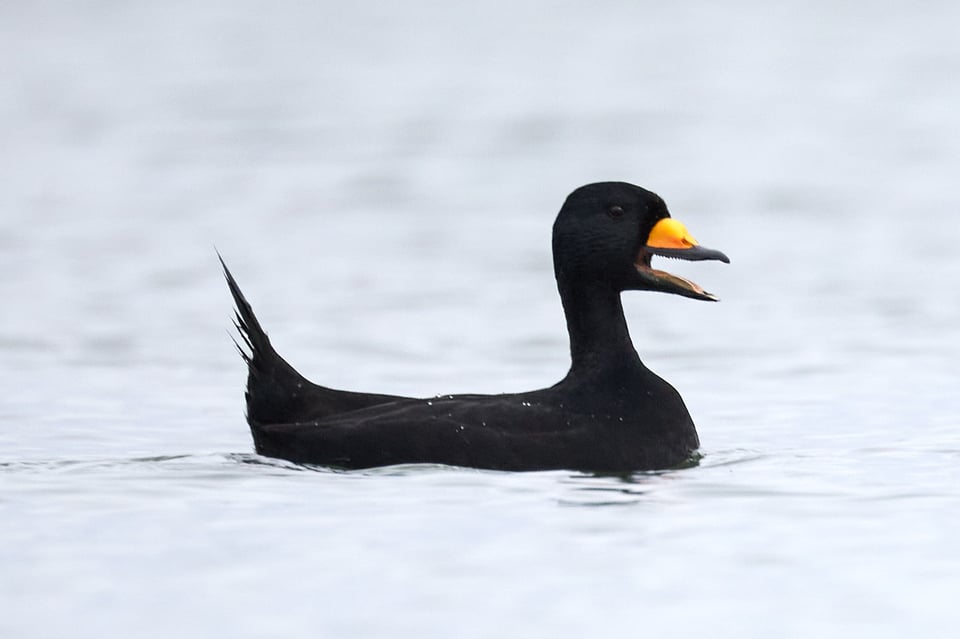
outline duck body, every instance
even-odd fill
[[[577,469],[595,471],[621,472],[676,466],[690,457],[699,445],[696,429],[679,395],[671,386],[644,367],[627,375],[617,375],[616,387],[609,388],[567,379],[550,388],[518,394],[486,395],[450,395],[424,399],[402,398],[305,422],[273,424],[251,423],[257,452],[267,456],[344,468],[364,468],[399,464],[430,463],[503,470]]]
[[[649,268],[649,258],[662,248],[650,245],[654,225],[670,216],[659,196],[626,183],[603,183],[582,187],[569,196],[554,226],[554,266],[570,337],[572,367],[565,378],[552,387],[523,393],[494,395],[443,395],[430,398],[414,398],[336,390],[307,381],[275,351],[230,271],[224,266],[225,276],[237,306],[237,327],[246,347],[239,349],[248,365],[247,416],[257,453],[295,462],[345,468],[365,468],[402,464],[428,463],[512,471],[562,469],[602,472],[626,472],[667,468],[682,464],[695,454],[700,440],[679,392],[643,365],[630,339],[620,300],[621,291],[633,288],[663,290],[701,299],[716,299],[691,282]],[[690,259],[723,259],[722,253],[694,248]],[[670,246],[663,251],[686,250]]]

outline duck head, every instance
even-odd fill
[[[596,286],[613,287],[616,291],[631,290],[650,290],[676,294],[696,299],[714,301],[719,299],[690,280],[650,267],[653,255],[691,261],[716,260],[729,264],[729,259],[721,252],[700,246],[681,223],[671,218],[665,203],[658,195],[635,185],[621,182],[593,183],[579,188],[568,196],[553,226],[553,252],[556,277],[561,286]]]

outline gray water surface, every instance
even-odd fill
[[[955,636],[960,588],[960,286],[960,81],[960,6],[955,3],[559,3],[526,1],[468,6],[459,3],[57,2],[0,4],[0,389],[0,637],[346,637]],[[703,458],[694,469],[602,478],[571,472],[511,474],[439,467],[398,467],[353,473],[307,468],[256,456],[242,415],[244,369],[227,336],[230,305],[213,249],[222,251],[281,353],[313,380],[337,387],[421,396],[458,392],[510,392],[551,385],[567,372],[567,343],[550,257],[549,227],[565,195],[578,185],[604,179],[624,179],[656,190],[703,244],[725,250],[733,264],[660,262],[722,297],[719,305],[642,292],[624,295],[632,336],[645,363],[680,389],[700,430]]]

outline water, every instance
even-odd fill
[[[954,636],[960,575],[960,408],[956,363],[960,357],[960,231],[955,218],[960,202],[960,49],[956,3],[725,3],[600,2],[582,6],[528,1],[499,5],[336,3],[8,3],[0,7],[0,174],[0,387],[0,637],[99,636],[488,636],[561,637],[625,634],[703,636]],[[551,384],[566,372],[566,337],[551,273],[548,229],[565,194],[597,179],[626,179],[658,191],[702,243],[728,252],[734,264],[669,264],[724,299],[719,305],[638,292],[624,298],[632,333],[644,361],[681,390],[699,428],[705,457],[697,468],[614,479],[567,472],[512,474],[434,467],[406,467],[347,473],[304,468],[255,456],[242,416],[243,368],[227,337],[229,302],[212,247],[224,253],[283,355],[312,378],[334,386],[406,394],[517,391]]]

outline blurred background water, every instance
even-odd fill
[[[960,5],[950,2],[509,2],[243,2],[7,2],[0,4],[0,539],[0,636],[446,636],[601,637],[615,634],[686,636],[954,636],[960,583],[960,403],[956,362],[960,356],[960,188]],[[551,222],[566,193],[583,183],[609,179],[632,181],[657,191],[704,244],[727,251],[734,264],[669,264],[724,299],[719,305],[645,293],[624,297],[634,339],[645,362],[681,390],[699,428],[705,457],[698,468],[618,479],[563,472],[511,474],[416,466],[347,473],[308,469],[255,457],[242,414],[243,367],[227,337],[230,304],[213,251],[223,252],[282,354],[314,380],[340,387],[406,394],[516,391],[552,384],[567,370],[567,343],[548,250]]]

